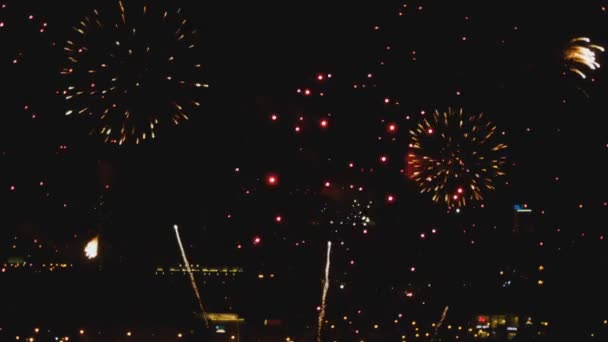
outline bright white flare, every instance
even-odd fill
[[[325,270],[325,279],[324,279],[320,310],[318,320],[317,342],[321,342],[321,337],[322,327],[324,319],[326,312],[326,300],[329,287],[329,275],[331,259],[331,248],[332,244],[331,241],[328,241],[327,246],[327,254]]]
[[[204,321],[206,327],[208,327],[208,323],[207,316],[205,312],[199,290],[196,284],[194,276],[189,262],[182,244],[177,224],[173,226],[175,231],[177,239],[178,244],[182,255],[183,261],[185,265],[190,278],[191,284],[198,302],[201,311],[201,315]]]
[[[88,242],[84,249],[85,255],[88,259],[93,259],[97,257],[98,255],[99,240],[98,236],[97,236]]]

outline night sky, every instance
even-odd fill
[[[34,263],[54,259],[83,264],[82,248],[91,237],[102,234],[101,254],[107,267],[153,271],[156,266],[181,263],[172,225],[178,224],[191,259],[201,264],[241,266],[252,274],[273,272],[283,279],[281,291],[301,297],[289,308],[275,309],[303,319],[300,325],[315,325],[327,240],[334,242],[327,320],[338,321],[362,308],[368,315],[355,325],[364,335],[373,322],[391,321],[397,313],[437,320],[445,304],[464,317],[479,312],[515,310],[537,314],[555,322],[578,321],[571,329],[585,336],[607,319],[604,270],[607,265],[608,163],[607,102],[608,75],[603,67],[605,53],[597,52],[598,71],[579,65],[588,78],[584,79],[567,68],[563,52],[574,37],[587,37],[598,46],[608,45],[608,3],[602,1],[535,3],[520,1],[396,2],[392,1],[331,4],[321,1],[212,4],[170,0],[165,7],[171,12],[179,7],[196,32],[196,46],[186,58],[202,64],[201,80],[210,87],[186,91],[202,104],[189,113],[190,120],[159,128],[157,140],[117,145],[89,132],[100,116],[64,115],[70,106],[61,94],[70,84],[60,72],[68,63],[63,47],[78,34],[71,28],[95,8],[118,12],[116,1],[4,1],[0,10],[2,132],[0,142],[1,258],[27,254],[30,239],[40,239],[45,245]],[[497,138],[507,145],[505,175],[494,179],[495,191],[483,190],[483,199],[454,211],[434,200],[406,175],[411,130],[436,110],[443,113],[451,109],[470,115],[482,114],[497,127]],[[534,232],[512,236],[515,204],[533,209]],[[177,90],[160,93],[159,83],[143,98],[118,97],[126,102],[145,107],[137,101],[170,101],[173,96],[185,96]],[[371,204],[364,214],[374,223],[362,228],[352,203]],[[343,337],[353,333],[354,326],[337,326]],[[126,6],[141,7],[143,0],[125,0]],[[132,69],[125,68],[117,76],[128,75]],[[511,279],[514,289],[502,286]]]

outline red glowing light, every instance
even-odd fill
[[[15,191],[15,186],[13,185],[10,186],[10,191]]]
[[[299,133],[301,130],[302,129],[298,126],[295,127],[295,132]]]
[[[320,126],[323,128],[327,128],[328,126],[328,121],[326,119],[322,119],[320,122]]]
[[[257,245],[261,244],[262,239],[260,238],[262,237],[257,236],[253,238],[253,244],[257,246]]]
[[[463,187],[462,189],[461,187],[457,189],[457,193],[460,194],[462,194],[464,192]]]
[[[325,187],[328,188],[332,185],[331,184],[329,181],[326,181],[324,184]]]
[[[322,74],[318,74],[317,76],[317,80],[321,81],[324,80],[324,75]]]
[[[271,116],[271,120],[274,121],[276,121],[278,119],[278,115],[276,114],[272,114]]]
[[[390,132],[395,132],[397,129],[397,125],[393,123],[392,123],[388,125],[387,130]]]
[[[433,134],[434,132],[435,131],[431,128],[430,127],[427,131],[428,134]]]
[[[271,186],[275,186],[278,184],[279,180],[278,176],[273,174],[269,174],[268,176],[267,174],[266,181],[267,185]]]
[[[282,222],[282,217],[279,215],[275,217],[275,222],[280,223]]]
[[[392,195],[388,195],[387,198],[387,202],[389,203],[393,203],[395,201],[395,197]]]
[[[305,89],[304,94],[307,96],[309,96],[311,93],[310,89]]]
[[[383,163],[387,162],[387,157],[385,156],[381,156],[380,159],[381,162]]]

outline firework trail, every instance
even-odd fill
[[[327,246],[327,256],[325,270],[325,277],[323,287],[321,303],[321,307],[318,319],[317,342],[321,342],[321,338],[322,326],[326,312],[326,299],[329,287],[329,275],[331,259],[331,245],[332,245],[331,241],[328,241]]]
[[[195,293],[201,312],[204,322],[206,327],[208,327],[208,322],[206,314],[203,305],[202,300],[197,286],[188,260],[185,251],[183,247],[177,225],[173,225],[176,235],[178,243],[182,256],[185,265],[190,278],[191,284]]]
[[[568,69],[586,80],[587,76],[584,72],[584,68],[592,71],[601,68],[597,58],[600,53],[605,51],[604,47],[594,44],[592,44],[590,39],[585,37],[580,37],[570,40],[570,41],[564,52],[564,60]]]
[[[436,326],[434,335],[437,336],[439,330],[446,318],[449,307],[450,306],[446,306],[443,311],[439,322],[438,322]]]

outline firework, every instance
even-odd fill
[[[331,259],[331,248],[332,244],[331,241],[328,241],[327,246],[327,253],[325,271],[325,278],[323,284],[322,296],[321,301],[321,305],[318,319],[317,342],[321,342],[321,338],[322,326],[326,312],[326,304],[327,306],[326,300],[329,287],[329,275]]]
[[[96,236],[87,243],[84,249],[85,255],[88,259],[93,259],[97,257],[98,255],[99,242],[99,238],[100,237]]]
[[[208,327],[208,323],[207,316],[205,312],[199,290],[196,283],[191,267],[184,249],[182,243],[177,225],[173,225],[177,240],[185,266],[190,278],[191,284],[201,311],[201,315],[204,321],[206,327]]]
[[[483,114],[473,115],[465,115],[461,108],[458,112],[450,110],[443,113],[436,111],[430,118],[426,118],[410,131],[411,136],[410,151],[408,155],[408,176],[419,185],[421,193],[431,193],[434,202],[445,202],[450,209],[458,209],[483,200],[485,191],[491,191],[495,189],[495,178],[504,175],[503,167],[506,163],[506,157],[502,154],[507,147],[504,143],[496,142],[496,127],[490,122],[485,120]]]
[[[194,39],[196,31],[192,29],[180,10],[170,12],[157,4],[126,8],[126,4],[119,0],[116,6],[94,10],[73,28],[76,34],[64,47],[68,64],[61,70],[67,82],[63,94],[67,104],[66,115],[79,115],[89,118],[92,122],[91,134],[100,134],[106,142],[122,144],[133,141],[137,144],[145,140],[156,138],[158,127],[177,125],[186,120],[200,104],[196,99],[196,88],[208,87],[199,81],[201,65],[192,60],[194,56]]]
[[[597,54],[604,52],[604,48],[598,45],[592,44],[589,38],[583,37],[579,37],[570,40],[564,52],[564,61],[567,69],[578,75],[584,79],[587,77],[583,70],[588,69],[592,71],[601,67],[597,59]]]
[[[326,205],[320,211],[325,214],[334,214],[329,220],[329,224],[333,226],[340,227],[365,228],[374,226],[375,224],[371,215],[374,201],[368,201],[356,199],[353,199],[347,208],[331,209]]]
[[[436,325],[434,334],[436,337],[440,328],[443,324],[447,316],[447,311],[448,313],[449,306],[446,306],[443,311],[441,317],[439,321]]]

